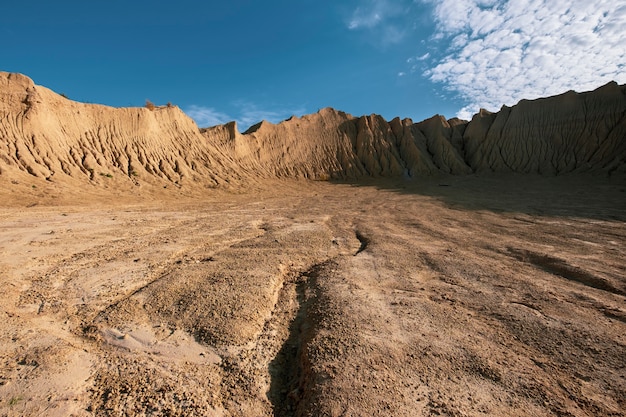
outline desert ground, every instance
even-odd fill
[[[543,177],[503,175],[437,177],[353,184],[280,180],[239,190],[208,190],[202,195],[108,193],[47,200],[44,187],[4,196],[0,207],[0,416],[483,416],[626,416],[626,184],[623,179],[592,176]]]

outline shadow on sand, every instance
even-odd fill
[[[333,181],[333,183],[357,187],[370,187],[409,195],[414,194],[436,198],[452,209],[520,213],[536,216],[563,217],[576,217],[615,221],[626,221],[626,176],[616,176],[571,174],[551,177],[529,174],[495,174],[481,175],[475,174],[462,176],[445,175],[413,178],[367,180],[355,182],[341,181]]]

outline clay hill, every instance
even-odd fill
[[[0,73],[0,174],[5,177],[26,174],[50,181],[74,181],[106,184],[112,177],[127,184],[182,184],[196,182],[212,185],[231,185],[259,178],[295,178],[351,180],[366,177],[416,177],[438,173],[461,175],[477,172],[512,172],[554,175],[575,172],[625,172],[626,165],[626,87],[611,83],[588,93],[568,92],[558,96],[519,103],[493,114],[483,110],[468,122],[436,116],[418,123],[396,118],[389,122],[376,115],[357,117],[329,108],[300,118],[293,117],[276,125],[263,121],[240,134],[235,123],[200,130],[178,107],[132,108],[114,108],[71,101],[19,74]]]

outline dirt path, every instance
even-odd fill
[[[0,280],[3,288],[0,327],[0,416],[166,415],[267,416],[450,415],[626,415],[626,225],[624,184],[597,179],[508,179],[452,177],[415,183],[392,183],[361,186],[314,183],[283,183],[273,190],[216,196],[164,204],[115,202],[105,206],[75,205],[0,209]]]

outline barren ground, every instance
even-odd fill
[[[166,199],[101,198],[38,202],[34,193],[6,202],[0,212],[0,416],[99,416],[143,415],[288,416],[443,415],[626,416],[626,183],[614,179],[582,177],[545,178],[533,177],[485,178],[470,176],[363,185],[293,182],[277,183],[243,193],[207,192],[205,197]]]

